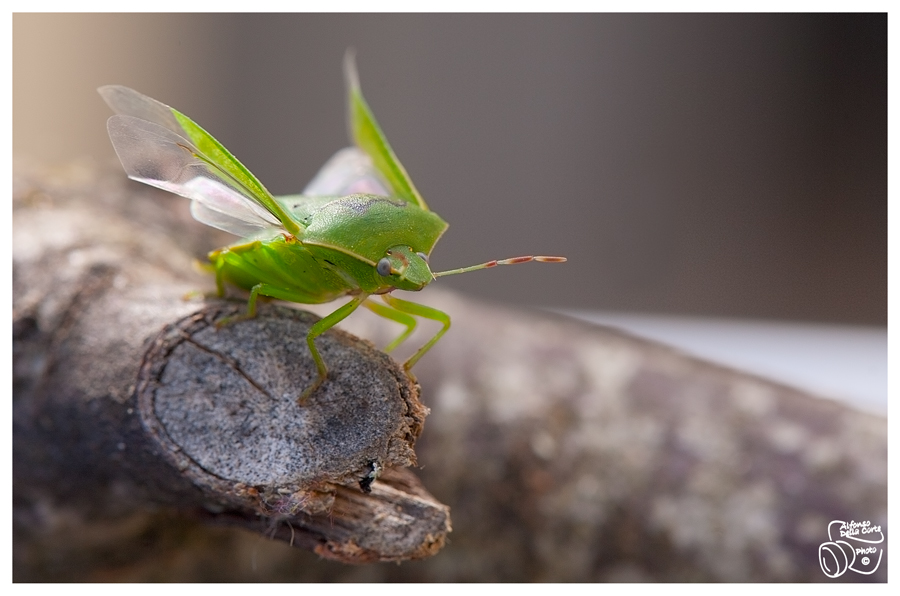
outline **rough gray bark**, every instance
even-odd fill
[[[415,368],[430,411],[427,430],[416,446],[420,469],[416,473],[428,490],[452,507],[455,532],[438,556],[397,565],[342,566],[252,535],[186,522],[165,512],[130,512],[89,518],[58,500],[16,504],[15,527],[21,537],[15,545],[20,577],[95,580],[418,581],[885,581],[886,562],[871,576],[847,573],[835,580],[828,580],[819,568],[818,546],[827,540],[827,525],[832,519],[870,520],[887,531],[886,419],[729,369],[697,360],[656,344],[609,329],[557,317],[507,310],[430,289],[415,298],[450,314],[454,327]],[[48,190],[48,175],[17,182],[17,197],[73,194],[120,196],[107,188],[109,178],[85,179],[80,191],[71,176]],[[352,316],[341,326],[381,345],[397,331],[395,326],[364,313]],[[216,245],[198,226],[172,218],[160,229],[197,253]],[[161,195],[149,192],[107,208],[117,212],[131,209],[164,210]],[[183,282],[185,290],[210,286],[201,277]],[[173,321],[197,305],[173,304]],[[408,342],[413,347],[433,329],[427,327]],[[79,535],[77,548],[59,537]],[[186,271],[186,263],[172,263],[172,271]],[[283,524],[273,531],[290,533]]]

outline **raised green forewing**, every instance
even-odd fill
[[[253,174],[213,137],[186,116],[164,104],[126,87],[108,86],[99,89],[100,94],[117,114],[108,121],[108,129],[116,151],[131,178],[192,199],[192,212],[199,221],[242,236],[249,236],[281,229],[295,235],[302,233],[300,227],[283,209]]]
[[[223,146],[213,137],[188,117],[173,109],[173,114],[199,150],[199,155],[217,168],[223,171],[244,188],[255,198],[261,202],[277,216],[279,216],[278,207],[269,192],[247,168],[242,164]],[[283,218],[279,217],[283,222]]]
[[[356,68],[354,54],[349,52],[345,56],[344,67],[348,90],[350,132],[355,143],[368,154],[376,168],[390,187],[391,195],[428,211],[427,205],[392,149],[361,93],[358,74]]]

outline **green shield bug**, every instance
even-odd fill
[[[406,372],[449,330],[450,317],[444,312],[392,296],[394,290],[418,291],[437,277],[527,261],[564,262],[564,257],[528,256],[497,260],[454,270],[431,272],[428,257],[448,225],[428,207],[391,148],[362,95],[352,53],[348,53],[344,63],[348,89],[350,129],[356,146],[341,150],[329,160],[300,195],[274,197],[227,149],[181,112],[124,86],[103,86],[98,91],[115,113],[106,125],[116,153],[130,178],[191,199],[191,213],[198,221],[241,237],[241,241],[209,253],[219,296],[224,296],[226,282],[250,291],[245,318],[255,316],[258,295],[304,304],[326,303],[348,295],[351,300],[312,325],[306,340],[317,368],[317,377],[297,398],[301,406],[327,377],[327,368],[313,340],[362,306],[407,328],[384,349],[391,352],[415,330],[416,316],[440,322],[443,327],[403,364]],[[369,299],[380,294],[383,304]]]

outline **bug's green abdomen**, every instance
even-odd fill
[[[310,216],[303,237],[303,243],[333,248],[345,253],[359,256],[373,265],[385,256],[387,250],[397,245],[410,246],[414,251],[429,255],[438,239],[449,225],[436,214],[400,200],[374,195],[356,194],[337,199],[324,205]]]
[[[281,236],[271,241],[256,241],[227,247],[210,253],[210,260],[216,268],[220,268],[224,280],[248,290],[262,282],[267,286],[261,294],[295,302],[311,304],[328,302],[358,289],[355,282],[340,270],[340,266],[329,260],[327,255],[315,255],[298,241]]]

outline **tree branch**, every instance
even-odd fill
[[[190,276],[189,260],[166,232],[186,225],[166,220],[162,207],[137,206],[143,217],[128,213],[134,202],[154,202],[99,185],[89,198],[70,186],[61,194],[36,179],[17,179],[14,216],[14,484],[17,503],[63,502],[89,516],[165,505],[200,516],[255,529],[344,562],[396,561],[429,556],[440,550],[450,526],[448,508],[426,493],[413,474],[397,469],[416,464],[414,448],[428,410],[419,402],[419,390],[394,361],[366,342],[336,330],[316,340],[330,371],[328,380],[302,408],[295,402],[317,371],[304,339],[316,316],[286,307],[261,304],[257,318],[216,328],[215,322],[246,309],[240,301],[184,301],[184,294],[209,282]]]
[[[612,329],[475,301],[428,288],[415,299],[451,314],[454,327],[415,367],[432,412],[416,449],[422,483],[453,508],[454,535],[437,557],[399,565],[346,566],[320,560],[321,555],[358,561],[409,550],[406,536],[422,549],[440,546],[449,524],[445,513],[404,468],[388,468],[366,496],[358,484],[369,473],[368,455],[353,459],[336,474],[328,461],[318,464],[343,479],[320,496],[312,483],[299,498],[284,477],[309,465],[295,460],[296,436],[274,460],[271,485],[261,482],[251,457],[227,455],[230,441],[270,454],[269,438],[250,446],[241,416],[300,389],[310,373],[301,344],[305,315],[268,307],[259,320],[213,332],[208,323],[244,304],[183,302],[181,293],[211,286],[210,278],[192,277],[186,249],[196,256],[229,241],[188,219],[185,201],[148,190],[123,192],[120,172],[103,178],[82,170],[28,175],[20,168],[15,181],[14,258],[14,567],[17,579],[158,581],[885,581],[886,563],[869,576],[848,571],[834,580],[823,575],[818,558],[832,519],[867,520],[887,531],[887,420],[748,374],[715,365]],[[401,390],[388,401],[406,413],[372,442],[383,461],[405,461],[420,418]],[[342,328],[383,345],[397,334],[396,324],[360,312],[342,322]],[[157,404],[152,417],[186,448],[167,452],[140,422],[137,393]],[[146,507],[161,502],[213,523],[255,528],[255,535],[175,521]],[[370,416],[368,395],[350,400],[327,394],[316,398],[325,410],[340,401],[361,430]],[[181,407],[174,386],[194,383],[199,369],[215,375],[228,391],[201,390]],[[267,413],[256,418],[270,434],[297,422]],[[278,517],[296,507],[327,506],[331,494],[333,518],[307,513]],[[397,550],[371,549],[369,528],[390,535]],[[204,470],[242,481],[210,492],[216,478],[193,480]],[[281,324],[298,329],[274,340],[265,329]],[[317,554],[259,538],[261,533],[316,550]],[[210,448],[193,437],[214,421]],[[432,331],[427,324],[408,341],[412,350]],[[78,239],[92,225],[103,242],[85,243]],[[74,361],[78,349],[97,356]],[[404,533],[410,519],[418,534]],[[231,391],[248,402],[227,400]],[[190,460],[182,473],[177,457]],[[288,494],[265,488],[284,485]]]

